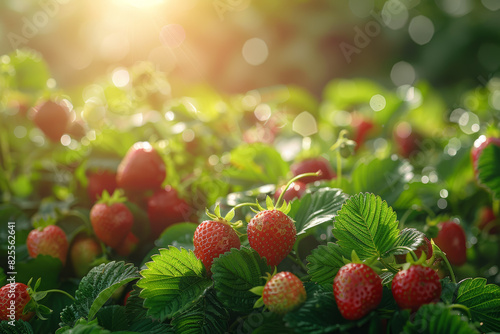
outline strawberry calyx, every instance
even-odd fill
[[[96,203],[96,204],[100,204],[100,203],[104,204],[108,206],[112,206],[114,204],[119,203],[123,203],[127,201],[127,199],[124,194],[123,190],[119,189],[118,189],[114,191],[112,195],[111,195],[105,190],[103,191],[101,196]]]
[[[234,229],[238,236],[239,236],[243,235],[237,229],[243,226],[243,224],[241,220],[239,220],[235,222],[231,222],[235,215],[235,209],[245,205],[242,204],[248,205],[245,203],[237,205],[230,210],[224,217],[222,217],[219,203],[217,203],[214,209],[214,213],[211,213],[206,207],[206,215],[211,219],[214,221],[231,226]]]
[[[51,225],[56,225],[57,220],[55,217],[51,216],[43,216],[45,217],[41,217],[33,222],[33,226],[35,229],[42,230],[47,227]]]
[[[350,260],[344,257],[342,257],[342,259],[345,265],[352,263],[359,264],[363,264],[369,267],[374,270],[377,274],[380,274],[381,269],[373,265],[379,259],[378,256],[376,256],[363,260],[361,260],[354,249],[353,249],[351,253],[351,258]]]
[[[44,291],[37,291],[41,283],[41,278],[38,279],[33,288],[31,285],[33,278],[31,278],[26,286],[28,286],[27,291],[30,297],[30,301],[26,305],[23,311],[23,314],[33,312],[42,320],[46,320],[48,319],[44,316],[52,313],[52,310],[46,306],[38,303],[43,299],[50,293],[56,292],[61,293],[65,295],[74,301],[76,301],[74,297],[65,291],[57,289],[53,289]]]
[[[263,294],[265,286],[277,273],[277,269],[275,266],[273,273],[266,273],[266,276],[261,277],[266,279],[266,283],[264,285],[260,286],[256,286],[250,289],[249,291],[261,297],[254,303],[253,309],[254,308],[259,308],[264,306]]]

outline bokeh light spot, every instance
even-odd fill
[[[448,14],[452,16],[457,17],[463,16],[470,12],[472,9],[473,4],[472,6],[471,0],[436,0],[437,3],[441,8],[444,11]]]
[[[120,68],[113,70],[112,76],[112,80],[113,84],[117,87],[124,87],[128,85],[130,81],[130,77],[129,73],[126,69]]]
[[[269,54],[268,47],[265,41],[259,38],[252,38],[245,42],[242,50],[242,54],[245,61],[251,65],[256,66],[260,65],[267,60]]]
[[[304,111],[297,116],[294,120],[292,125],[292,129],[296,132],[304,137],[310,136],[314,134],[318,131],[316,119],[313,115],[306,111]]]
[[[448,205],[447,200],[443,198],[442,198],[438,200],[437,205],[440,209],[445,209]]]
[[[375,111],[379,111],[383,110],[386,106],[386,100],[383,95],[377,94],[376,93],[370,100],[370,107]]]
[[[434,34],[435,30],[434,26],[431,20],[425,16],[420,15],[413,18],[410,23],[408,28],[409,34],[412,40],[419,45],[423,45],[428,43],[432,38]]]
[[[160,34],[160,40],[162,44],[166,47],[171,48],[176,48],[180,46],[184,42],[186,38],[186,34],[184,29],[181,25],[177,24],[168,24],[161,29]]]
[[[399,138],[407,138],[411,135],[412,131],[412,127],[410,123],[403,121],[404,122],[400,122],[396,127],[396,133]]]
[[[266,121],[270,118],[271,114],[271,107],[267,104],[259,104],[255,109],[254,114],[256,118],[260,121]]]
[[[22,126],[17,126],[14,130],[14,135],[18,138],[20,139],[25,137],[27,135],[27,131],[26,127]]]
[[[130,43],[127,37],[122,33],[114,33],[107,36],[102,39],[101,44],[99,51],[100,57],[105,60],[111,62],[116,62],[121,60],[129,53],[130,49]]]
[[[404,61],[400,61],[393,66],[391,70],[390,76],[393,83],[397,86],[408,85],[412,85],[415,81],[416,77],[416,73],[412,65]]]
[[[192,142],[195,138],[195,133],[194,131],[190,129],[186,129],[182,134],[182,139],[186,142]]]
[[[482,3],[484,7],[491,11],[496,11],[500,9],[500,1],[496,0],[481,0]]]

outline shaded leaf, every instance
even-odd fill
[[[413,249],[411,250],[416,250],[423,241],[424,234],[421,232],[413,228],[406,228],[400,231],[400,235],[391,249],[382,256],[385,257],[390,255],[405,254],[409,252],[406,250],[400,250],[394,248],[398,247],[407,247]]]
[[[291,204],[291,210],[288,215],[295,221],[298,235],[304,234],[310,229],[324,223],[333,223],[338,212],[341,208],[347,197],[341,190],[329,188],[320,188],[315,193],[308,192],[299,200],[293,201]]]
[[[125,307],[120,305],[112,305],[101,308],[97,314],[96,317],[100,326],[112,332],[123,330],[127,330],[129,326],[128,318],[125,311]]]
[[[264,277],[267,273],[271,273],[271,268],[266,262],[256,251],[250,248],[242,247],[240,250],[235,248],[215,259],[212,266],[214,285],[217,292],[217,296],[226,307],[235,311],[242,312],[252,312],[254,304],[259,297],[250,291],[252,287],[265,285],[266,281]]]
[[[496,145],[490,144],[482,151],[477,161],[478,165],[478,179],[480,183],[489,189],[492,193],[495,199],[500,199],[500,147]]]
[[[346,257],[338,245],[334,243],[328,243],[326,246],[322,245],[312,251],[310,255],[307,257],[308,265],[307,263],[308,270],[308,274],[311,275],[311,280],[320,284],[333,284],[333,280],[338,271],[344,264],[342,257]]]
[[[13,322],[13,324],[7,321],[0,321],[0,334],[33,334],[34,332],[29,322],[26,322],[21,320],[17,320]]]
[[[204,291],[212,285],[212,280],[207,277],[205,269],[201,261],[197,259],[193,252],[182,249],[180,250],[170,245],[169,249],[159,249],[160,255],[153,255],[152,262],[146,263],[147,269],[141,271],[142,278],[136,285],[143,289],[139,296],[145,299],[144,303],[144,307],[148,308],[148,316],[164,321],[189,308],[203,295]]]

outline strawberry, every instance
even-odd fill
[[[154,148],[147,142],[137,142],[128,151],[118,167],[116,180],[119,187],[129,191],[143,191],[160,188],[166,176],[166,169],[165,164],[162,158]]]
[[[381,278],[376,274],[374,270],[367,265],[362,263],[349,263],[340,268],[334,279],[333,286],[335,299],[339,310],[342,316],[348,320],[356,320],[362,318],[376,308],[381,303],[383,286]]]
[[[462,227],[458,224],[452,221],[447,221],[437,224],[439,231],[437,237],[433,239],[436,245],[445,253],[447,258],[452,265],[459,266],[465,264],[467,260],[466,251],[467,251],[466,244],[466,236],[464,231]]]
[[[296,240],[297,231],[293,220],[282,211],[275,209],[268,209],[257,213],[250,221],[247,227],[248,240],[251,247],[258,252],[259,255],[266,258],[269,265],[276,266],[290,253]]]
[[[96,236],[104,243],[112,248],[117,248],[127,236],[132,227],[134,218],[132,213],[123,202],[126,200],[122,197],[120,191],[116,191],[111,198],[108,193],[104,191],[102,199],[92,206],[90,213],[90,219]]]
[[[421,135],[414,131],[411,125],[407,122],[401,122],[396,125],[393,133],[394,139],[396,144],[398,152],[402,157],[408,158],[414,154],[420,148],[422,139]]]
[[[33,111],[34,113],[33,120],[36,125],[45,135],[48,138],[54,142],[59,142],[61,137],[66,131],[70,121],[69,110],[64,104],[49,100],[34,107]]]
[[[86,275],[92,267],[92,263],[102,254],[102,249],[100,244],[95,238],[88,236],[84,234],[79,234],[73,241],[71,245],[70,252],[70,257],[73,269],[76,276],[80,278]]]
[[[157,190],[147,201],[148,210],[147,210],[151,228],[152,236],[155,240],[167,227],[175,223],[191,221],[194,211],[184,199],[179,198],[178,192],[170,186],[168,186],[163,189]]]
[[[69,246],[65,232],[59,227],[55,225],[50,225],[44,228],[37,228],[30,231],[27,238],[26,243],[30,257],[36,258],[39,255],[49,255],[56,258],[59,258],[63,264],[65,264]]]
[[[413,312],[417,311],[422,305],[438,301],[441,294],[441,285],[438,274],[431,268],[420,265],[412,265],[408,269],[400,271],[393,277],[391,290],[394,298],[399,307],[403,309],[409,309]]]
[[[291,171],[294,177],[300,174],[309,173],[313,173],[321,170],[321,174],[318,176],[309,176],[301,178],[301,182],[306,183],[312,183],[316,181],[323,180],[330,180],[334,178],[335,174],[329,163],[325,158],[321,157],[316,157],[303,160],[295,163],[291,165]]]
[[[500,138],[481,136],[474,142],[473,148],[471,150],[471,159],[476,180],[478,180],[478,160],[482,152],[487,146],[492,145],[500,146]]]
[[[368,136],[373,129],[375,125],[372,120],[362,116],[356,114],[353,118],[351,125],[353,127],[355,135],[353,140],[356,144],[356,149],[362,146],[366,140]]]
[[[117,187],[116,180],[116,173],[109,170],[96,170],[94,171],[88,171],[87,176],[88,180],[87,191],[89,197],[92,201],[96,201],[102,194],[105,189],[110,195],[114,192]]]
[[[241,245],[240,240],[236,232],[230,222],[230,220],[234,215],[234,211],[230,211],[223,219],[220,215],[220,210],[218,205],[215,210],[215,215],[210,213],[207,210],[207,214],[212,220],[203,221],[195,230],[193,241],[194,247],[194,253],[197,258],[202,261],[209,275],[211,275],[211,266],[214,259],[234,248],[240,248]]]
[[[115,249],[117,254],[121,256],[125,257],[129,255],[135,251],[139,242],[139,239],[131,232],[129,232],[125,238]]]
[[[84,122],[80,120],[75,120],[68,125],[67,132],[71,137],[77,140],[80,140],[86,135],[87,131],[86,126]]]
[[[28,286],[22,283],[10,283],[0,288],[0,320],[4,321],[17,320],[21,320],[28,321],[36,314],[30,311],[23,314],[23,311],[28,303],[30,302],[31,298],[27,290]]]
[[[272,312],[279,314],[285,314],[300,306],[306,299],[306,292],[301,280],[291,272],[281,272],[273,276],[266,284],[265,284],[262,295],[264,305]]]
[[[485,231],[489,234],[493,235],[500,234],[500,223],[495,214],[492,208],[488,206],[484,206],[479,210],[477,222],[477,226],[481,231]]]
[[[307,186],[304,182],[299,181],[295,181],[294,183],[293,181],[285,192],[282,198],[287,202],[289,202],[295,198],[299,199],[302,197],[306,190]],[[285,186],[284,184],[283,186],[279,187],[274,194],[274,200],[277,201]]]
[[[432,257],[433,253],[432,245],[429,239],[425,236],[424,237],[423,241],[420,245],[414,252],[418,259],[419,258],[420,258],[423,251],[426,255],[426,258],[429,259]],[[396,262],[399,263],[405,263],[406,261],[406,254],[401,254],[399,255],[395,255]]]

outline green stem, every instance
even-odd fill
[[[296,253],[294,251],[293,255],[291,254],[288,255],[289,259],[293,261],[294,263],[298,265],[307,273],[307,271],[308,269],[300,259]]]
[[[387,269],[393,273],[395,273],[399,272],[399,270],[388,263],[383,259],[382,258],[378,260],[387,268]]]
[[[451,281],[454,283],[456,283],[456,278],[453,270],[451,265],[448,260],[445,253],[440,250],[436,245],[433,245],[433,254],[438,256],[442,258],[444,261],[450,274]]]
[[[453,304],[448,306],[450,309],[454,309],[463,310],[467,315],[469,319],[472,319],[472,316],[470,312],[470,309],[464,305],[460,304]]]
[[[280,207],[279,206],[286,191],[292,183],[302,178],[310,176],[319,176],[321,172],[322,171],[316,171],[318,172],[306,173],[300,174],[294,177],[290,180],[288,182],[285,186],[281,193],[276,202],[276,207]]]
[[[410,248],[406,246],[399,246],[392,249],[402,249],[406,250],[410,253],[412,257],[415,262],[419,260],[414,251]]]
[[[339,150],[338,149],[336,154],[337,156],[337,185],[340,189],[341,186],[342,180],[342,157]]]
[[[75,301],[75,298],[71,295],[65,291],[56,289],[51,289],[53,290],[49,290],[43,291],[46,293],[57,292],[65,295],[74,301]]]

